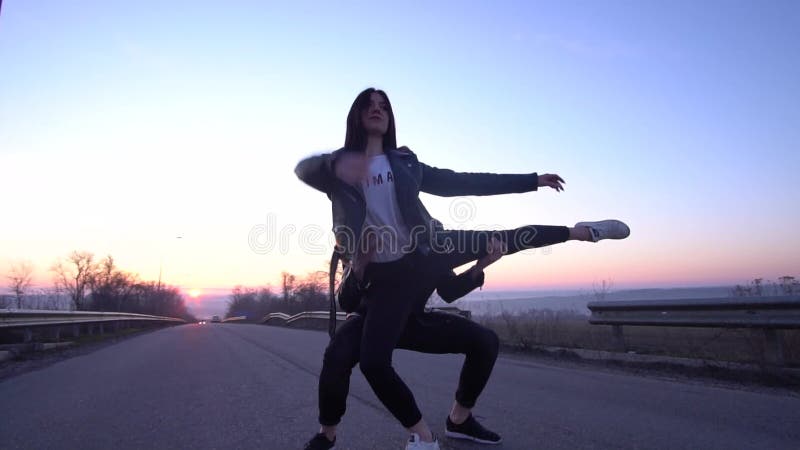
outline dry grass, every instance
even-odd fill
[[[763,363],[765,339],[762,330],[682,327],[658,327],[624,326],[623,333],[627,350],[640,353],[736,362]],[[615,347],[611,326],[588,324],[588,316],[574,311],[531,310],[524,313],[514,315],[504,312],[496,315],[475,317],[476,321],[494,330],[505,345],[523,350],[529,350],[539,346],[549,346],[614,351]],[[782,330],[778,332],[782,342],[787,365],[800,367],[800,330]]]

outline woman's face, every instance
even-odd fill
[[[378,135],[382,136],[387,133],[389,122],[389,114],[388,105],[383,95],[377,92],[371,92],[369,105],[362,109],[360,116],[363,127],[368,135]]]

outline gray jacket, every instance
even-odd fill
[[[419,193],[424,192],[439,196],[491,195],[535,191],[538,185],[537,173],[520,174],[461,173],[429,166],[419,161],[414,153],[406,147],[385,150],[392,170],[399,210],[412,235],[412,241],[422,252],[427,252],[435,242],[434,233],[441,229],[441,223],[432,217],[419,199]],[[350,260],[355,252],[363,228],[366,215],[366,202],[360,187],[349,185],[335,176],[334,168],[338,157],[349,150],[343,148],[333,152],[310,157],[299,162],[295,169],[296,175],[308,185],[326,194],[332,203],[333,230],[336,238],[337,250],[343,259]]]

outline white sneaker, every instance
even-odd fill
[[[630,229],[626,224],[618,220],[602,220],[604,221],[590,222],[580,222],[575,225],[575,227],[583,226],[589,229],[592,243],[605,239],[626,239],[630,234]]]
[[[405,448],[407,450],[440,450],[438,440],[434,434],[433,438],[433,442],[422,442],[418,434],[412,433],[409,439]]]

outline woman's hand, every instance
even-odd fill
[[[362,181],[366,176],[368,169],[368,161],[366,155],[359,153],[345,152],[336,159],[334,169],[336,177],[348,184],[352,185],[356,185]]]
[[[550,187],[558,191],[563,191],[564,187],[561,185],[566,182],[557,174],[544,174],[538,176],[538,187]]]

